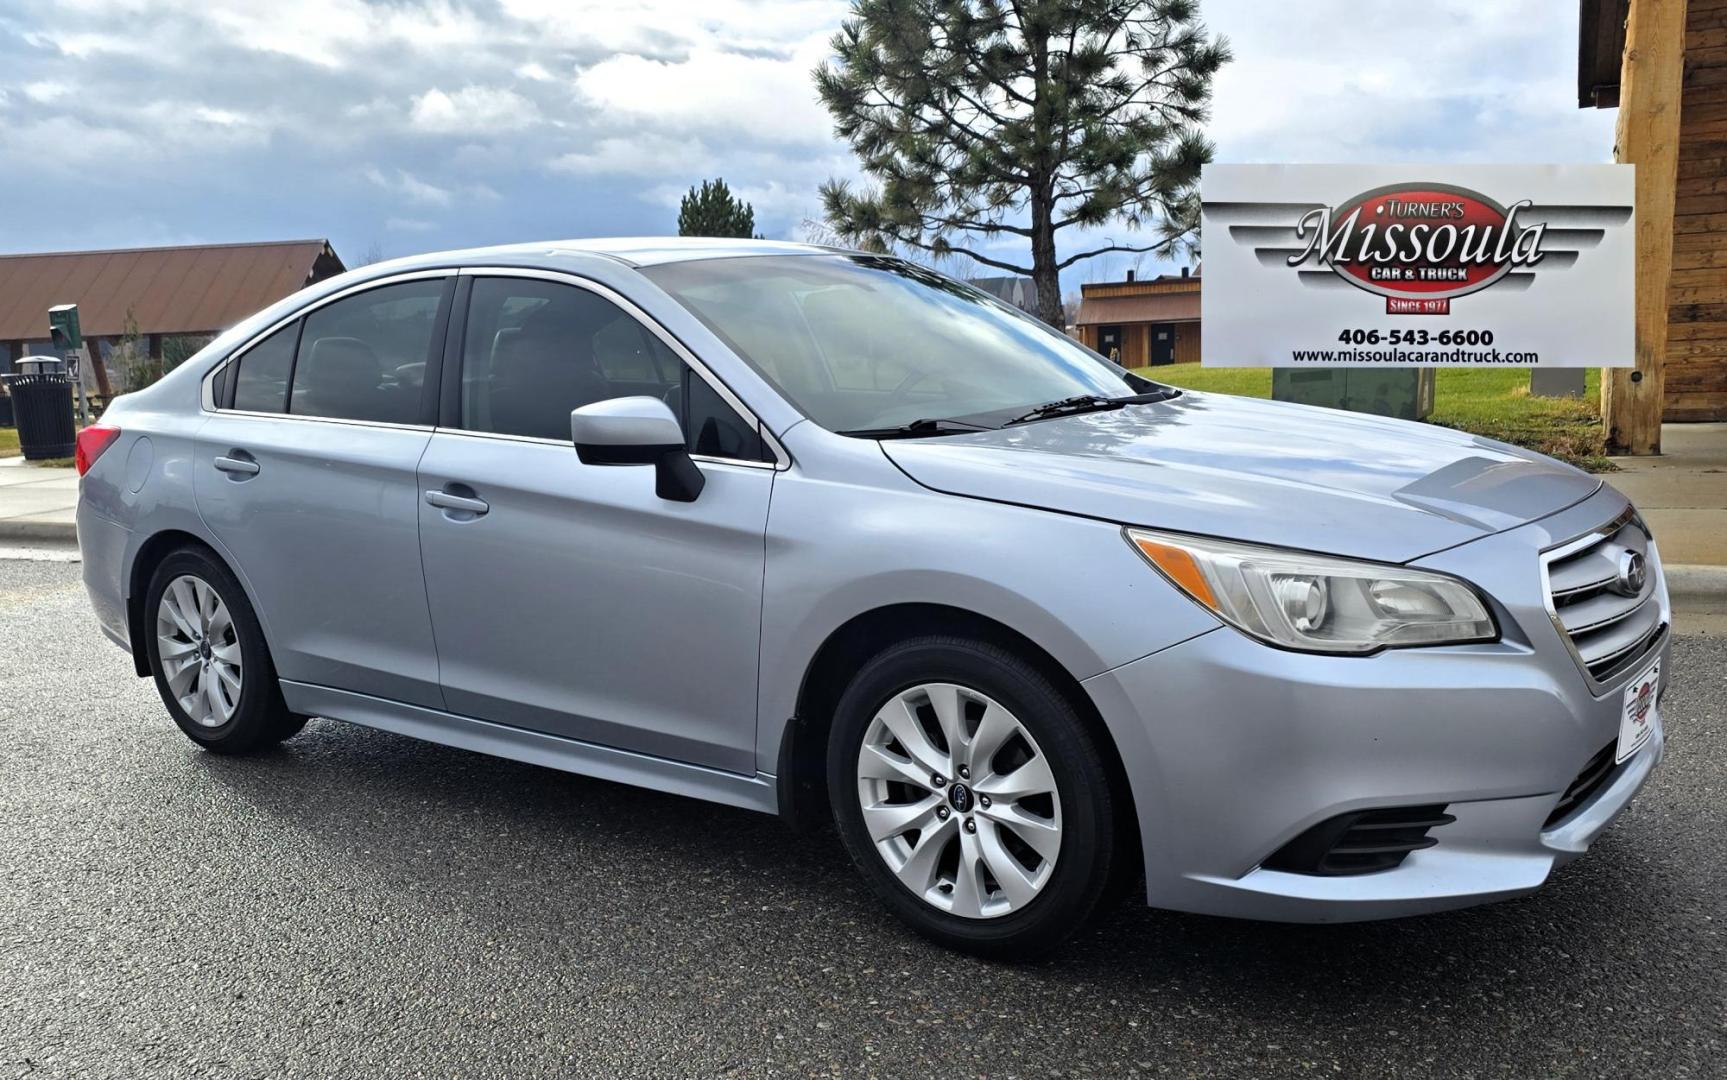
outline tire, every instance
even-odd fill
[[[841,838],[862,874],[885,904],[916,931],[940,944],[995,960],[1031,960],[1056,948],[1090,918],[1109,887],[1116,844],[1115,808],[1107,771],[1095,741],[1068,697],[1023,658],[990,642],[934,635],[905,641],[877,655],[860,669],[837,704],[828,752],[828,791]],[[932,773],[917,783],[926,764],[955,773],[942,784]],[[958,718],[957,739],[948,739],[944,715]],[[916,832],[894,832],[909,821],[919,826]],[[1018,725],[1014,735],[1001,736],[1008,724]]]
[[[296,734],[308,719],[288,712],[257,617],[236,577],[220,560],[205,550],[189,547],[171,553],[155,568],[145,595],[143,619],[147,660],[160,696],[179,728],[203,749],[222,754],[242,754],[268,748]],[[220,680],[218,703],[211,699],[207,688]],[[166,608],[163,599],[172,586],[175,594]],[[231,678],[223,678],[222,669],[230,669]],[[165,664],[163,650],[172,650]]]

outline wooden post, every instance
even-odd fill
[[[1616,136],[1616,161],[1636,164],[1635,368],[1604,369],[1602,383],[1602,411],[1610,445],[1635,455],[1659,454],[1664,396],[1664,368],[1668,322],[1668,293],[1673,251],[1673,231],[1685,42],[1686,0],[1631,0],[1622,66]]]
[[[92,371],[96,381],[98,393],[103,397],[104,405],[113,398],[112,388],[102,355],[100,339],[94,338],[86,338]]]

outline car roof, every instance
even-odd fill
[[[772,255],[833,254],[844,249],[792,242],[755,239],[688,237],[595,238],[552,242],[549,246],[554,249],[606,255],[639,266],[702,259]]]
[[[600,257],[637,268],[681,261],[775,255],[816,255],[845,253],[845,249],[779,241],[693,237],[639,237],[635,238],[589,238],[541,241],[419,254],[372,266],[366,269],[396,271],[422,266],[464,263],[475,265],[541,265],[550,267]]]

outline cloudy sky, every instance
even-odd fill
[[[855,171],[815,98],[809,75],[846,10],[845,0],[652,0],[631,4],[577,0],[8,0],[0,10],[0,251],[23,251],[327,236],[351,265],[365,257],[536,238],[672,233],[678,197],[692,182],[720,174],[755,205],[759,230],[771,238],[803,238],[802,221],[818,215],[817,184]],[[1354,0],[1203,0],[1206,23],[1229,38],[1237,58],[1218,79],[1211,128],[1219,161],[1602,161],[1610,158],[1613,113],[1575,108],[1576,4],[1551,0],[1435,0],[1419,7]],[[1075,274],[1083,279],[1124,269],[1120,258]]]

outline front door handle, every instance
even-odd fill
[[[241,479],[258,474],[261,470],[260,464],[242,451],[234,451],[235,456],[217,456],[214,460],[214,465],[217,470],[227,473],[237,479]]]
[[[444,490],[426,490],[424,496],[426,503],[437,508],[458,513],[470,514],[476,517],[485,515],[490,508],[488,503],[480,498],[461,495]]]

